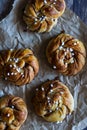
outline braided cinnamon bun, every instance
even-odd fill
[[[57,71],[65,75],[74,75],[81,71],[85,63],[86,55],[86,51],[84,46],[82,42],[77,39],[74,38],[68,34],[65,34],[63,33],[59,35],[55,38],[50,41],[48,45],[46,50],[46,54],[48,59],[48,62],[52,65],[55,70],[59,70]]]
[[[20,97],[16,97],[12,95],[7,95],[0,98],[0,130],[19,130],[21,126],[25,121],[27,117],[28,111],[27,113],[27,108],[25,103]]]
[[[9,81],[15,84],[15,85],[19,85],[18,86],[26,84],[33,80],[34,78],[37,74],[39,70],[39,65],[36,57],[34,56],[33,52],[29,49],[19,49],[17,50],[5,50],[0,52],[0,76],[4,78],[4,79]]]
[[[32,3],[29,3],[26,5],[23,17],[23,19],[29,29],[29,30],[34,31],[36,31],[40,33],[43,32],[47,32],[51,31],[51,30],[57,22],[57,19],[64,13],[65,9],[65,1],[63,0],[36,0],[32,1]]]
[[[36,93],[34,97],[33,98],[33,104],[37,115],[38,115],[44,118],[46,121],[53,122],[59,121],[59,122],[63,121],[66,116],[66,115],[70,115],[73,112],[74,108],[74,101],[72,96],[68,88],[62,83],[57,80],[50,80],[52,81],[48,81],[41,86],[40,88],[36,88]]]

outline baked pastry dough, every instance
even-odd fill
[[[25,103],[20,97],[16,97],[12,95],[7,95],[0,98],[0,130],[19,130],[22,124],[23,124],[27,117],[28,111],[27,113],[27,108]]]
[[[77,39],[74,38],[68,34],[63,33],[57,36],[57,37],[52,39],[49,43],[46,50],[46,54],[49,62],[53,67],[55,70],[59,70],[57,71],[65,75],[74,75],[81,71],[85,63],[86,53],[85,47],[84,46],[82,42]]]
[[[63,0],[35,0],[33,1],[32,2],[27,4],[24,11],[24,15],[23,18],[29,29],[29,30],[34,31],[36,31],[40,33],[43,32],[48,32],[52,29],[55,24],[56,26],[57,20],[64,12],[65,10],[65,1]]]
[[[55,121],[59,122],[63,121],[66,116],[67,115],[71,114],[73,112],[74,108],[74,101],[72,96],[68,88],[62,83],[57,80],[51,80],[53,81],[48,81],[41,86],[41,87],[36,89],[36,93],[34,98],[33,96],[33,104],[37,115],[41,116],[42,117],[47,121],[52,122],[57,122]]]
[[[4,79],[9,81],[15,84],[15,85],[19,85],[18,86],[26,84],[33,80],[33,79],[37,74],[39,69],[39,65],[37,59],[34,55],[32,51],[29,49],[20,49],[16,50],[5,50],[0,52],[0,73],[1,77],[5,78]]]

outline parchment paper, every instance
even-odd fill
[[[0,24],[0,50],[7,49],[16,48],[14,49],[21,48],[30,48],[33,50],[39,61],[40,67],[39,73],[38,75],[30,84],[20,87],[15,86],[4,81],[0,80],[0,96],[4,95],[5,94],[11,94],[22,97],[25,101],[27,104],[29,113],[26,121],[22,127],[21,126],[21,130],[81,130],[87,126],[87,75],[87,61],[84,68],[81,73],[73,77],[63,76],[62,75],[55,72],[49,65],[46,58],[45,54],[45,50],[49,40],[55,36],[63,30],[65,30],[65,32],[70,34],[84,42],[84,43],[87,49],[87,28],[76,15],[69,10],[67,9],[62,17],[58,19],[57,27],[56,25],[51,32],[47,33],[40,34],[36,33],[33,33],[29,31],[26,32],[22,19],[22,14],[26,1],[24,0],[16,0],[13,6],[13,10],[11,12]],[[61,81],[68,86],[71,92],[74,97],[75,105],[74,113],[70,116],[66,118],[63,122],[58,124],[54,123],[50,123],[46,122],[35,114],[32,106],[31,99],[35,90],[35,88],[43,82],[44,82],[48,79],[55,79],[53,78],[58,77],[60,81]]]

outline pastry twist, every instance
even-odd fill
[[[53,67],[54,69],[59,70],[57,71],[65,75],[74,75],[81,71],[85,63],[86,55],[86,51],[84,46],[82,42],[77,39],[74,38],[68,34],[65,34],[63,33],[59,35],[55,38],[54,38],[50,41],[46,50],[46,54],[49,62]]]
[[[0,130],[19,130],[22,124],[23,124],[27,117],[28,111],[27,113],[27,108],[25,103],[21,98],[13,96],[14,95],[6,95],[8,96],[4,96],[0,98]]]
[[[26,5],[23,17],[24,20],[27,25],[27,27],[30,28],[28,29],[32,31],[43,32],[48,32],[52,29],[55,24],[56,26],[57,20],[64,12],[65,10],[65,1],[63,0],[35,0],[33,1],[31,2],[33,3],[29,3]]]
[[[53,81],[48,81],[41,86],[40,88],[36,88],[36,93],[34,97],[33,98],[33,103],[35,110],[37,114],[38,115],[44,118],[45,120],[50,122],[63,121],[66,116],[67,115],[72,113],[74,109],[74,101],[72,96],[68,88],[62,83],[57,80],[51,80]]]
[[[15,84],[15,85],[19,85],[18,86],[26,84],[33,80],[33,79],[37,74],[39,69],[39,65],[37,60],[33,53],[30,49],[19,49],[17,50],[5,50],[0,52],[0,73],[1,77],[5,78],[4,79],[9,81]]]

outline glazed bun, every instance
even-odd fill
[[[75,75],[82,70],[82,69],[85,64],[86,55],[86,51],[83,43],[77,39],[76,39],[68,34],[62,33],[63,34],[59,34],[56,38],[53,38],[49,43],[46,50],[46,53],[48,61],[52,66],[54,69],[61,73],[65,75]]]
[[[41,33],[43,32],[47,32],[51,31],[51,30],[54,26],[55,25],[57,24],[57,19],[64,13],[65,9],[65,1],[63,0],[36,0],[32,1],[33,2],[27,4],[24,11],[23,19],[29,29],[29,30],[34,31]]]
[[[21,126],[25,121],[27,117],[28,111],[27,113],[27,108],[25,103],[20,97],[16,97],[12,95],[5,95],[7,96],[0,97],[0,130],[19,130]]]
[[[59,122],[63,121],[66,116],[71,114],[73,112],[74,108],[74,101],[72,96],[68,88],[62,83],[57,80],[50,80],[52,81],[48,81],[41,86],[41,87],[36,89],[36,92],[34,97],[33,98],[33,104],[37,115],[41,116],[42,117],[47,121],[52,122]]]
[[[29,49],[19,49],[17,50],[5,50],[0,52],[0,76],[6,80],[16,85],[21,86],[19,85],[24,85],[31,82],[37,74],[39,70],[39,66],[37,58],[34,56],[33,52]]]

